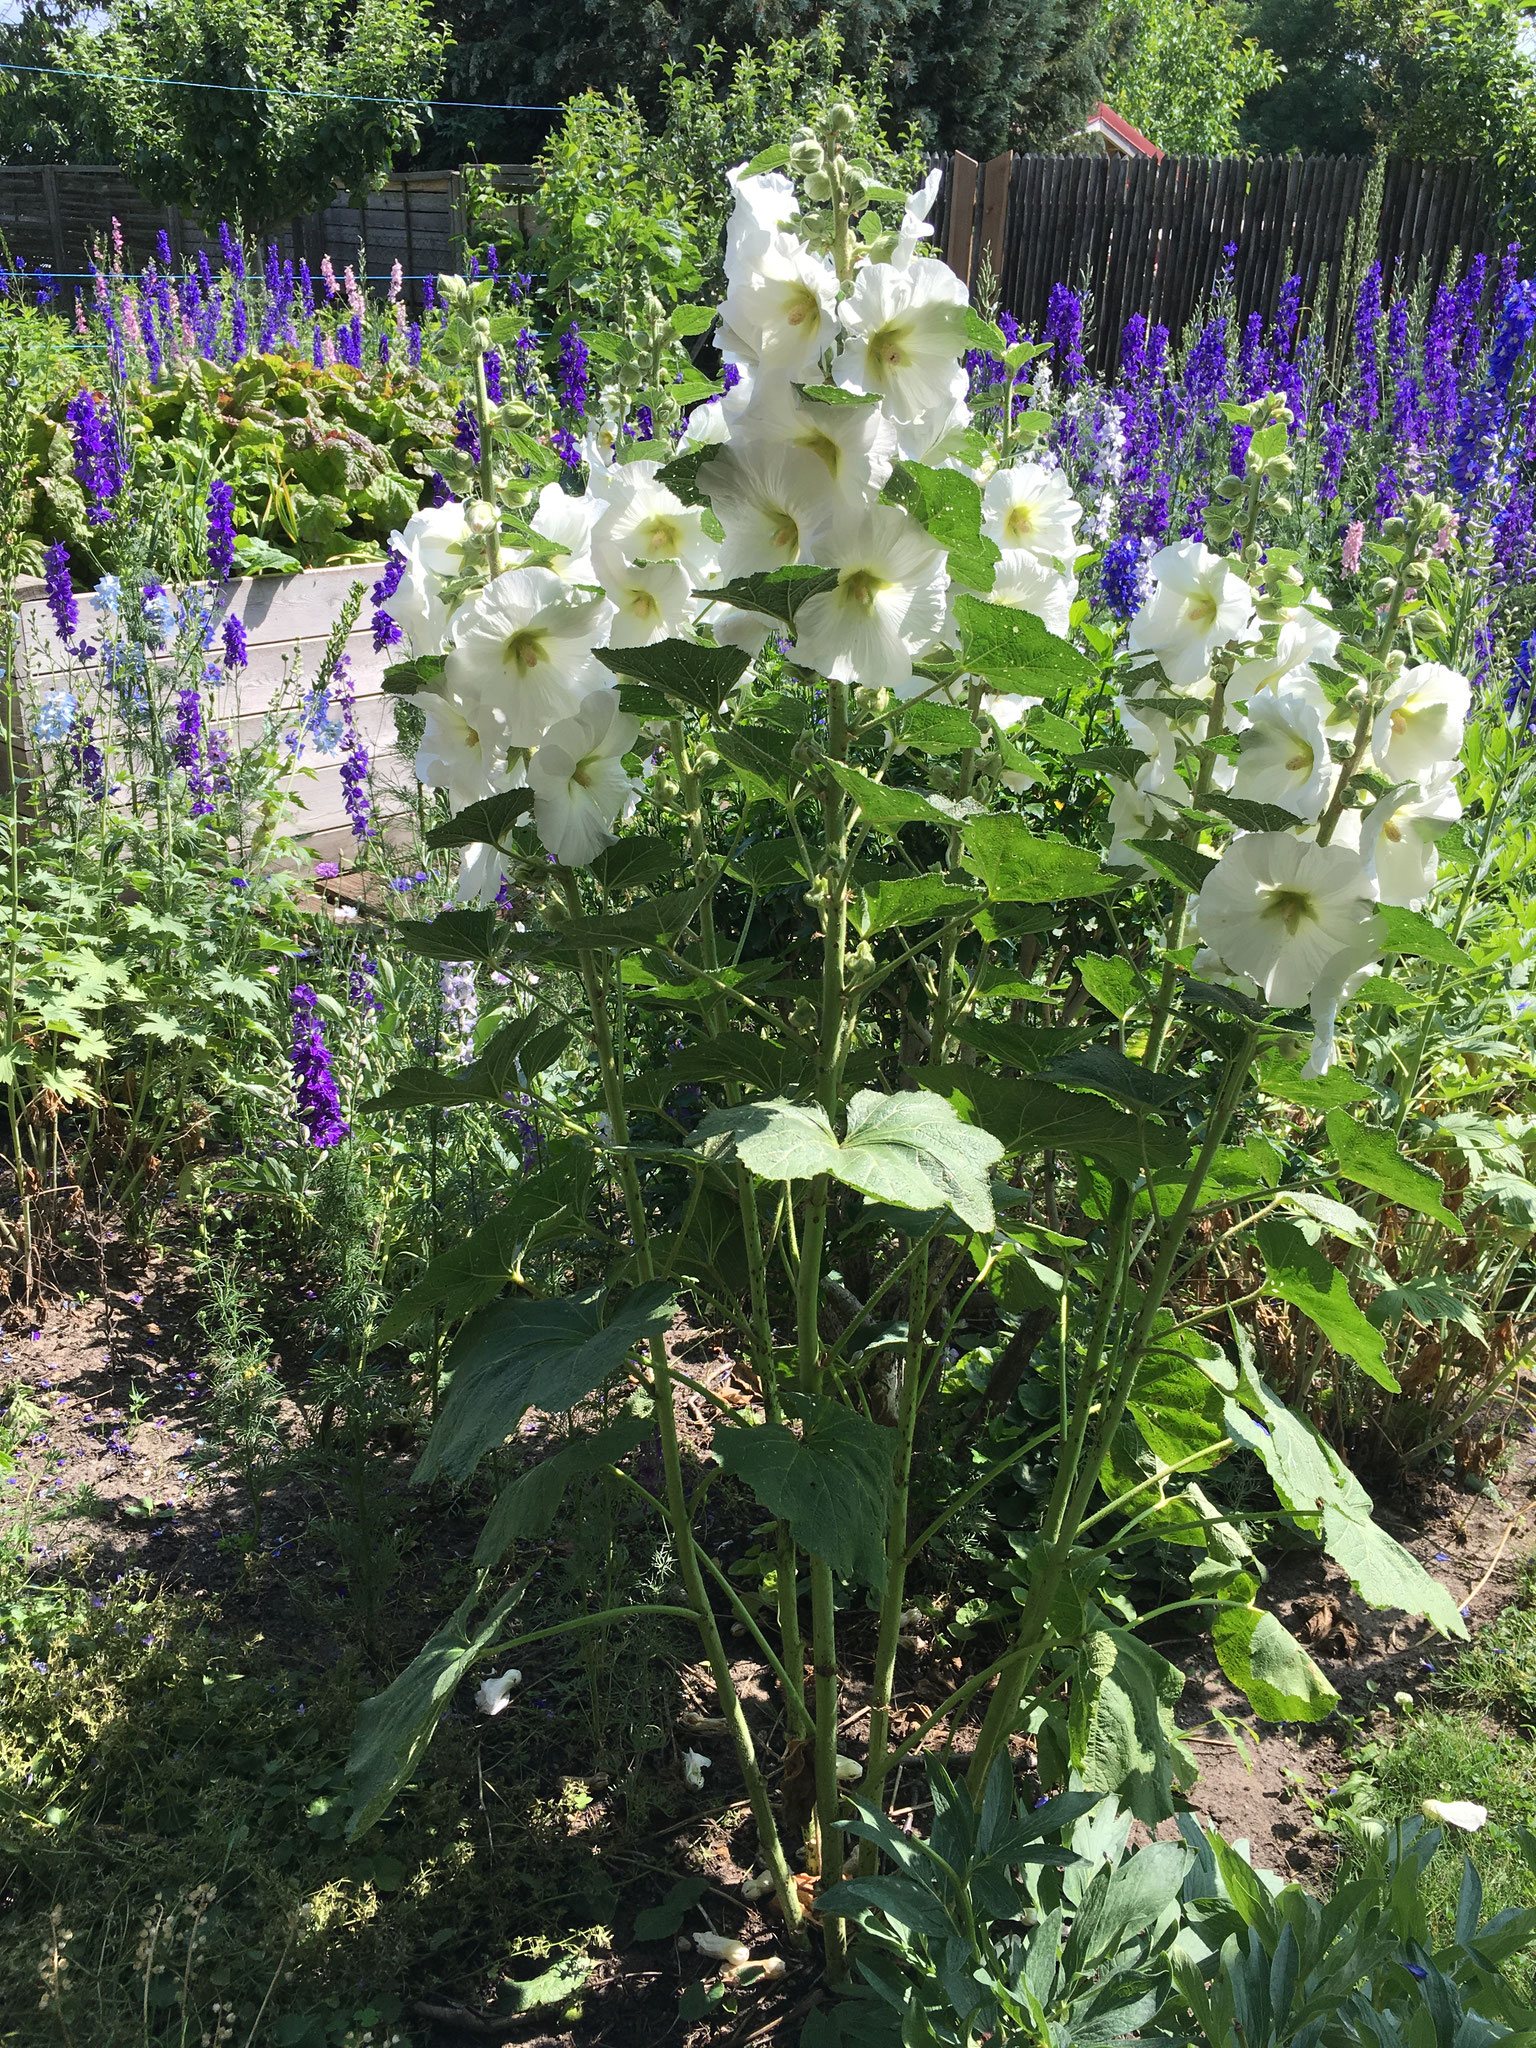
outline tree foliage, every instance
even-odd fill
[[[231,218],[257,228],[324,204],[338,185],[353,190],[381,180],[395,158],[415,146],[429,96],[440,75],[445,35],[432,24],[427,0],[196,0],[118,0],[100,32],[75,31],[62,46],[65,59],[92,74],[79,91],[99,146],[154,199],[182,206],[206,219]],[[133,81],[166,78],[198,81],[196,88]]]
[[[1121,15],[1116,27],[1115,46],[1105,77],[1106,96],[1117,111],[1170,154],[1230,154],[1238,145],[1242,112],[1248,97],[1277,83],[1281,74],[1274,53],[1243,34],[1225,8],[1205,0],[1138,0],[1133,11]]]
[[[930,147],[959,147],[986,157],[1011,144],[1046,148],[1079,124],[1098,92],[1097,0],[706,0],[531,0],[512,10],[500,0],[445,0],[440,12],[456,39],[448,60],[449,97],[543,106],[591,88],[610,96],[625,87],[653,121],[663,113],[668,66],[692,66],[702,45],[715,44],[729,56],[835,28],[849,70],[859,76],[884,62],[893,126],[915,120]],[[437,162],[460,161],[466,153],[505,159],[532,155],[550,126],[547,115],[450,111],[435,127],[428,154]]]

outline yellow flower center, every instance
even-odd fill
[[[887,373],[900,370],[911,363],[912,357],[906,341],[907,329],[902,323],[892,322],[877,330],[870,336],[867,346],[869,361],[878,369]]]
[[[659,616],[660,608],[655,596],[643,587],[633,587],[628,594],[630,614],[637,620],[646,621],[653,620]]]
[[[1267,919],[1282,923],[1290,936],[1294,937],[1304,921],[1315,921],[1317,914],[1314,900],[1307,891],[1284,887],[1271,890],[1261,915]]]
[[[571,783],[584,789],[590,788],[592,779],[590,772],[593,764],[599,757],[592,754],[581,759],[577,764],[570,778]]]
[[[867,612],[871,611],[880,592],[889,587],[889,583],[867,568],[842,570],[839,579],[839,594],[846,602]]]
[[[1012,544],[1022,544],[1037,529],[1037,523],[1034,507],[1026,503],[1020,503],[1010,508],[1004,523],[1005,538]]]
[[[1300,775],[1310,775],[1315,764],[1315,750],[1296,735],[1291,736],[1296,751],[1287,759],[1285,765],[1288,772]]]
[[[800,541],[798,523],[787,510],[779,508],[776,514],[771,515],[771,538],[775,548],[788,554],[798,554]]]
[[[844,453],[839,444],[831,437],[813,426],[805,429],[798,438],[798,445],[817,457],[824,463],[834,480],[839,476]]]
[[[818,324],[821,314],[820,301],[815,291],[807,284],[800,282],[790,289],[786,299],[785,316],[789,327],[796,328]]]
[[[1217,614],[1217,601],[1210,593],[1201,591],[1195,594],[1187,601],[1186,616],[1189,624],[1202,631],[1208,630],[1214,625]]]
[[[522,676],[526,676],[541,662],[546,662],[550,659],[546,643],[546,634],[526,626],[511,634],[506,642],[505,659]]]
[[[642,522],[638,530],[641,546],[639,551],[646,559],[674,559],[680,553],[683,543],[683,531],[676,518],[664,513],[657,513]]]

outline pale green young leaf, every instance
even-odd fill
[[[1250,1606],[1224,1601],[1218,1608],[1212,1630],[1214,1645],[1223,1673],[1247,1696],[1259,1719],[1272,1722],[1324,1720],[1339,1703],[1339,1696],[1324,1674],[1272,1613]]]
[[[1128,1631],[1107,1625],[1092,1630],[1081,1643],[1071,1685],[1069,1722],[1072,1762],[1085,1789],[1115,1793],[1123,1807],[1148,1826],[1155,1826],[1173,1812],[1175,1734],[1172,1712],[1185,1683],[1178,1669]]]
[[[984,902],[982,894],[953,886],[945,875],[939,873],[880,881],[856,892],[851,908],[851,919],[860,938],[869,938],[892,929],[921,924],[935,919],[967,915]]]
[[[1026,820],[1015,815],[993,814],[971,817],[963,825],[964,861],[985,883],[994,901],[1045,904],[1103,894],[1121,885],[1119,879],[1102,871],[1096,853],[1059,837],[1035,832]]]
[[[1092,997],[1117,1020],[1123,1021],[1145,997],[1144,986],[1135,968],[1123,956],[1091,954],[1083,956],[1074,962],[1075,970]]]
[[[1344,1177],[1383,1195],[1390,1201],[1430,1217],[1453,1235],[1465,1235],[1465,1226],[1443,1203],[1443,1186],[1438,1176],[1405,1157],[1394,1133],[1360,1123],[1340,1107],[1326,1113],[1326,1131],[1337,1162],[1337,1171]]]
[[[1351,1297],[1344,1273],[1291,1222],[1275,1219],[1260,1223],[1254,1232],[1271,1291],[1300,1310],[1322,1333],[1337,1352],[1353,1361],[1368,1377],[1391,1392],[1399,1391],[1399,1383],[1385,1361],[1382,1336]]]

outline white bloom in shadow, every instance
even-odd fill
[[[616,559],[601,563],[603,586],[615,612],[608,633],[608,643],[615,648],[646,645],[679,635],[692,623],[695,613],[691,579],[678,563],[628,564]]]
[[[602,673],[591,647],[606,638],[613,608],[600,598],[578,598],[559,576],[546,569],[517,569],[500,574],[454,616],[455,645],[448,657],[444,680],[451,691],[478,698],[498,719],[503,745],[534,746],[551,724],[572,714]]]
[[[503,1712],[509,1703],[510,1694],[523,1682],[520,1670],[510,1669],[500,1676],[484,1680],[474,1695],[477,1710],[484,1715],[493,1717]]]
[[[1243,834],[1230,844],[1201,889],[1194,911],[1200,936],[1234,972],[1250,976],[1272,1006],[1288,1007],[1308,1001],[1325,970],[1344,952],[1369,946],[1375,935],[1373,889],[1361,858],[1345,846],[1321,846],[1283,832]]]
[[[1082,509],[1061,473],[1028,461],[990,476],[983,491],[983,531],[1003,552],[1005,562],[1019,550],[1034,557],[1042,566],[1071,568],[1077,552],[1076,528]]]
[[[841,403],[802,398],[788,379],[763,373],[755,383],[752,405],[733,428],[732,445],[798,449],[819,462],[823,492],[829,485],[836,501],[849,506],[864,506],[889,477],[897,451],[897,428],[879,403]]]
[[[1192,540],[1158,550],[1147,565],[1155,593],[1131,619],[1128,640],[1130,651],[1155,655],[1170,683],[1182,688],[1195,684],[1208,672],[1212,655],[1220,646],[1250,640],[1256,627],[1250,587],[1227,562]]]
[[[1367,937],[1359,945],[1343,950],[1327,963],[1314,986],[1309,1003],[1314,1032],[1313,1044],[1303,1070],[1304,1078],[1320,1079],[1332,1065],[1336,1050],[1335,1039],[1338,1010],[1358,992],[1376,964],[1378,948],[1373,938]]]
[[[1410,788],[1385,795],[1365,816],[1361,829],[1360,848],[1377,882],[1380,902],[1390,905],[1417,908],[1430,898],[1438,872],[1437,838],[1462,814],[1462,805],[1454,784],[1448,777],[1423,789]]]
[[[425,725],[414,763],[415,775],[424,786],[445,789],[454,812],[513,784],[504,767],[507,742],[501,720],[476,690],[458,691],[450,688],[441,693],[414,693],[407,699],[424,713]]]
[[[576,715],[551,726],[528,764],[528,785],[534,793],[534,823],[544,846],[561,865],[584,865],[614,839],[612,827],[636,791],[623,766],[623,756],[632,748],[639,731],[638,721],[620,711],[617,690],[601,689],[588,693]]]
[[[1405,670],[1379,711],[1372,730],[1371,749],[1376,766],[1389,781],[1428,783],[1444,777],[1460,754],[1471,697],[1470,682],[1460,673],[1440,664],[1424,664]]]
[[[817,381],[819,361],[836,339],[838,278],[831,265],[786,233],[773,232],[760,252],[746,259],[731,282],[720,315],[733,334],[764,365],[805,381]]]
[[[967,287],[957,275],[936,258],[915,258],[903,269],[887,263],[867,263],[859,272],[852,293],[838,308],[848,342],[833,371],[837,382],[863,392],[877,394],[896,419],[915,421],[934,409],[946,412],[965,392],[967,379],[959,360],[966,344]]]
[[[929,218],[943,179],[942,167],[935,167],[920,188],[907,197],[892,263],[898,269],[908,267],[914,260],[919,242],[931,236]]]
[[[896,507],[875,506],[860,514],[838,516],[818,535],[812,558],[840,572],[836,589],[805,600],[796,614],[796,660],[834,680],[911,694],[913,658],[935,645],[943,629],[946,585],[945,556],[920,526]]]
[[[683,1754],[682,1765],[685,1784],[692,1789],[701,1790],[704,1784],[704,1772],[712,1767],[712,1759],[705,1754],[688,1748]]]
[[[1234,795],[1258,802],[1277,805],[1308,824],[1319,818],[1331,795],[1335,774],[1321,713],[1312,695],[1287,687],[1262,691],[1249,700],[1249,725],[1243,733],[1232,787]]]
[[[693,1946],[698,1953],[731,1964],[739,1965],[750,1961],[750,1950],[745,1944],[733,1938],[710,1931],[693,1934]]]
[[[724,270],[729,285],[733,286],[759,262],[780,228],[800,211],[792,181],[780,172],[745,176],[745,164],[726,172],[734,203],[727,225]]]
[[[1290,613],[1280,626],[1273,653],[1257,655],[1236,664],[1228,690],[1229,701],[1243,702],[1263,691],[1284,687],[1299,688],[1316,698],[1320,710],[1327,714],[1328,700],[1309,669],[1313,661],[1332,666],[1340,638],[1338,630],[1304,606]]]
[[[725,448],[700,469],[699,485],[726,534],[719,565],[725,580],[802,562],[807,538],[826,516],[827,478],[823,466],[805,449],[759,441]]]
[[[589,584],[595,580],[591,556],[592,531],[603,508],[600,502],[589,494],[576,497],[564,491],[558,482],[543,486],[528,522],[531,531],[558,552],[547,566],[565,581],[574,584]]]

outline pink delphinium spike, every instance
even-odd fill
[[[321,260],[321,274],[327,300],[336,297],[339,288],[331,258],[326,253]]]
[[[403,286],[403,268],[400,260],[396,259],[392,265],[390,286],[388,296],[391,303],[399,302]]]
[[[88,322],[81,293],[77,290],[75,294],[75,325],[77,333],[83,336],[88,333]]]
[[[1361,560],[1365,530],[1364,521],[1356,520],[1347,530],[1343,538],[1341,549],[1341,565],[1343,573],[1351,575],[1358,573]]]
[[[124,239],[120,221],[114,215],[111,220],[113,252],[114,250],[113,269],[120,269],[124,250]]]
[[[347,265],[344,270],[344,278],[347,301],[352,312],[360,317],[364,314],[365,306],[363,295],[351,265]]]

